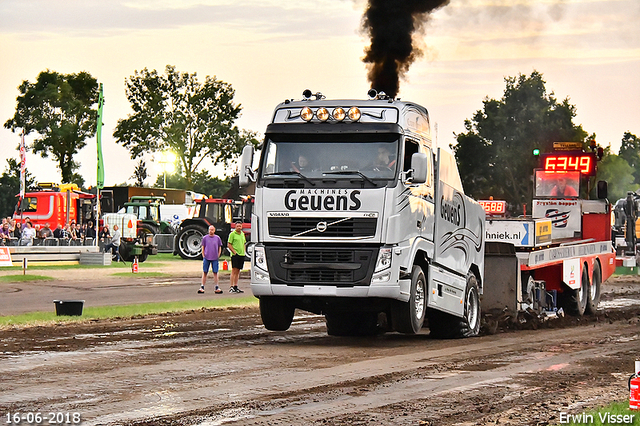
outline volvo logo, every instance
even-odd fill
[[[316,226],[316,230],[321,233],[326,231],[328,224],[327,226],[327,222],[321,221],[323,222],[319,222]]]

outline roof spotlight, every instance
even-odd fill
[[[309,100],[311,98],[312,94],[311,90],[309,89],[307,89],[303,91],[302,95],[305,100]]]
[[[372,89],[369,90],[368,93],[369,98],[373,100],[374,99],[376,99],[377,95],[378,94],[376,90],[372,88]]]
[[[360,110],[356,107],[351,107],[348,112],[349,119],[352,121],[357,121],[360,119],[361,115],[361,114]]]
[[[309,122],[313,117],[313,111],[308,107],[306,106],[301,110],[300,115],[301,117],[304,121]]]
[[[329,116],[329,112],[326,108],[322,107],[321,107],[317,109],[316,114],[317,118],[321,121],[324,122],[328,120]]]
[[[334,109],[332,115],[335,120],[339,122],[344,120],[346,116],[346,114],[343,108],[339,107],[338,107]]]

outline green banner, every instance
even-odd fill
[[[103,92],[103,84],[101,83],[99,87],[99,93],[97,127],[97,132],[96,136],[97,142],[97,188],[102,189],[104,186],[104,165],[102,151],[101,133],[103,122],[102,124],[103,112],[104,101]]]

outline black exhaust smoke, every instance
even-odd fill
[[[399,80],[408,70],[413,61],[422,54],[421,50],[414,45],[412,38],[413,34],[420,31],[432,12],[448,4],[450,0],[368,0],[368,6],[363,19],[363,28],[370,36],[371,44],[365,51],[363,61],[369,65],[368,79],[371,84],[371,88],[384,92],[391,97],[396,97],[399,89]]]

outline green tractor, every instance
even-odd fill
[[[144,240],[157,234],[164,234],[175,235],[175,230],[169,222],[161,220],[161,206],[164,205],[165,198],[161,196],[132,196],[119,212],[122,213],[134,214],[138,218],[137,229],[138,237]]]

